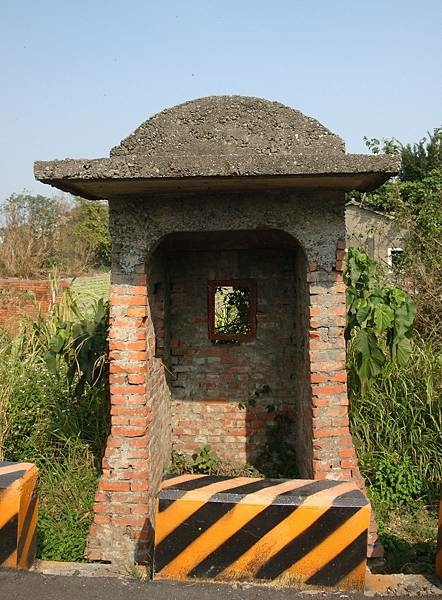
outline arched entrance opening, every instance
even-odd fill
[[[301,245],[290,235],[280,230],[245,230],[169,234],[163,238],[148,262],[148,276],[152,318],[155,331],[155,355],[164,362],[170,394],[170,444],[176,452],[190,454],[208,445],[224,460],[234,464],[252,463],[270,477],[311,476],[311,403],[309,378],[307,261]]]

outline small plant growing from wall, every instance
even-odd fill
[[[256,460],[256,465],[266,477],[275,478],[297,478],[299,475],[296,465],[296,454],[294,446],[291,440],[293,436],[293,424],[290,418],[286,413],[274,411],[273,418],[266,425],[266,440]]]
[[[172,450],[171,461],[168,471],[171,474],[194,473],[200,473],[232,477],[262,477],[263,475],[256,468],[249,464],[242,465],[234,464],[228,461],[222,460],[216,452],[212,449],[210,445],[206,445],[196,449],[191,456],[180,451]]]

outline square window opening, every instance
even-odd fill
[[[390,272],[400,270],[402,266],[403,260],[404,252],[403,248],[397,247],[389,247],[387,251],[387,261],[388,267]]]
[[[227,342],[238,343],[256,338],[256,309],[257,303],[256,282],[252,280],[217,280],[208,282],[209,326],[209,338],[215,342]]]

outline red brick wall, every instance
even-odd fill
[[[351,479],[353,463],[349,448],[355,455],[349,429],[347,389],[346,384],[344,326],[345,328],[345,286],[343,282],[342,267],[343,242],[339,242],[338,259],[335,270],[331,272],[325,272],[315,264],[311,264],[308,278],[310,286],[310,354],[312,406],[313,470],[315,479],[329,478],[334,479]]]
[[[169,252],[166,258],[170,290],[170,357],[168,363],[172,393],[172,440],[175,448],[190,453],[196,448],[208,444],[222,457],[237,463],[253,461],[265,442],[265,422],[273,417],[264,408],[270,404],[287,413],[294,424],[299,417],[296,404],[295,383],[300,374],[296,362],[298,349],[307,335],[306,324],[296,323],[295,253],[293,249],[262,249],[181,251],[174,253]],[[252,279],[257,281],[257,334],[255,339],[238,343],[215,343],[209,339],[207,282],[214,279]],[[256,407],[245,409],[239,407],[240,402],[245,402],[263,382],[270,387],[270,393],[259,397]]]
[[[50,282],[47,280],[35,280],[12,278],[2,278],[0,281],[0,326],[5,326],[11,330],[15,330],[18,326],[21,317],[26,316],[35,316],[39,311],[43,314],[47,313],[51,300],[51,295]],[[69,286],[68,281],[61,281],[59,284],[61,288]]]
[[[111,428],[104,459],[102,475],[95,499],[94,518],[88,541],[87,555],[90,560],[110,560],[115,563],[147,563],[151,547],[155,496],[164,471],[165,463],[170,453],[170,447],[166,451],[167,441],[170,437],[170,423],[167,418],[169,401],[168,389],[164,377],[164,370],[160,360],[155,355],[155,341],[149,303],[146,265],[137,266],[134,274],[126,275],[113,268],[110,299],[110,329],[109,340],[110,364]]]
[[[345,341],[344,334],[346,310],[345,299],[345,286],[343,282],[343,274],[345,255],[345,241],[339,240],[337,244],[336,262],[333,272],[322,271],[316,263],[310,264],[310,273],[308,277],[310,292],[310,354],[312,413],[313,473],[314,479],[352,480],[356,482],[361,489],[365,491],[365,484],[360,472],[353,442],[349,427]],[[378,541],[377,527],[372,513],[371,525],[369,530],[367,556],[372,558],[384,555],[382,546]]]

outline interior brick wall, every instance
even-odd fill
[[[312,408],[310,382],[309,327],[309,288],[307,279],[308,265],[303,251],[295,254],[295,288],[297,292],[295,298],[295,332],[298,343],[293,349],[294,363],[296,370],[296,375],[294,381],[294,390],[297,401],[297,417],[295,421],[295,445],[300,478],[313,478],[312,417]]]
[[[223,458],[236,463],[253,461],[265,442],[266,422],[273,417],[265,408],[271,404],[279,411],[284,411],[294,424],[298,418],[295,381],[299,375],[296,359],[307,332],[299,323],[296,327],[295,251],[291,250],[271,249],[242,249],[238,250],[168,252],[166,258],[170,290],[170,307],[168,319],[170,323],[170,355],[168,360],[172,395],[172,439],[175,449],[190,453],[198,447],[208,444]],[[255,279],[257,283],[257,334],[255,339],[248,341],[219,343],[210,340],[208,333],[208,303],[207,284],[210,279]],[[256,407],[240,408],[239,403],[243,403],[264,383],[270,387],[270,393],[259,397]]]

